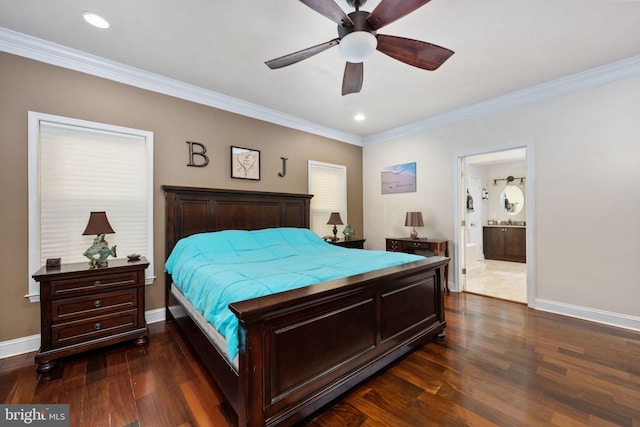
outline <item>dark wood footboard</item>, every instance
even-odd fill
[[[239,362],[239,376],[247,380],[241,382],[241,401],[247,402],[239,417],[240,425],[254,426],[289,425],[308,416],[355,385],[429,340],[445,328],[443,301],[443,269],[449,259],[438,257],[406,265],[350,277],[271,296],[232,304],[231,308],[239,319],[244,335],[244,345]]]

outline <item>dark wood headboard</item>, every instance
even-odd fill
[[[168,257],[178,240],[193,234],[233,229],[250,230],[279,227],[287,227],[310,228],[310,201],[313,195],[248,191],[171,186],[163,186],[166,200],[166,257]]]

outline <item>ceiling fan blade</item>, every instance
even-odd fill
[[[429,2],[431,0],[406,0],[402,1],[390,0],[382,0],[374,10],[372,11],[367,20],[372,27],[377,30],[403,17]]]
[[[363,63],[353,63],[347,62],[345,68],[343,79],[342,92],[342,96],[347,95],[353,93],[357,93],[361,90],[363,82]]]
[[[446,48],[425,42],[401,37],[377,34],[378,41],[377,50],[399,61],[419,68],[432,71],[438,68],[450,57],[455,53]]]
[[[299,0],[304,4],[324,16],[336,23],[350,27],[354,26],[354,24],[350,17],[332,0]]]
[[[301,61],[326,50],[340,43],[338,37],[327,42],[305,49],[271,60],[264,62],[271,69],[278,69]]]

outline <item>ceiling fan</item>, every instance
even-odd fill
[[[304,4],[337,24],[338,37],[321,44],[265,62],[270,69],[278,69],[301,61],[339,44],[341,55],[347,60],[343,78],[342,95],[361,92],[363,80],[363,61],[376,50],[404,63],[427,70],[433,71],[440,67],[454,52],[446,48],[422,41],[394,36],[377,34],[377,30],[409,14],[431,0],[382,0],[372,12],[363,11],[359,8],[365,4],[367,0],[346,0],[349,5],[356,10],[347,15],[334,0],[299,0]]]

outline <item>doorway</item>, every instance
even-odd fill
[[[457,256],[456,281],[459,290],[527,304],[532,301],[531,276],[531,234],[533,196],[532,198],[530,144],[492,151],[464,154],[458,157],[458,178],[457,198],[459,205],[456,221],[459,225],[457,233]],[[517,191],[522,190],[523,198],[516,214],[511,202],[508,210],[504,205],[505,192]]]

